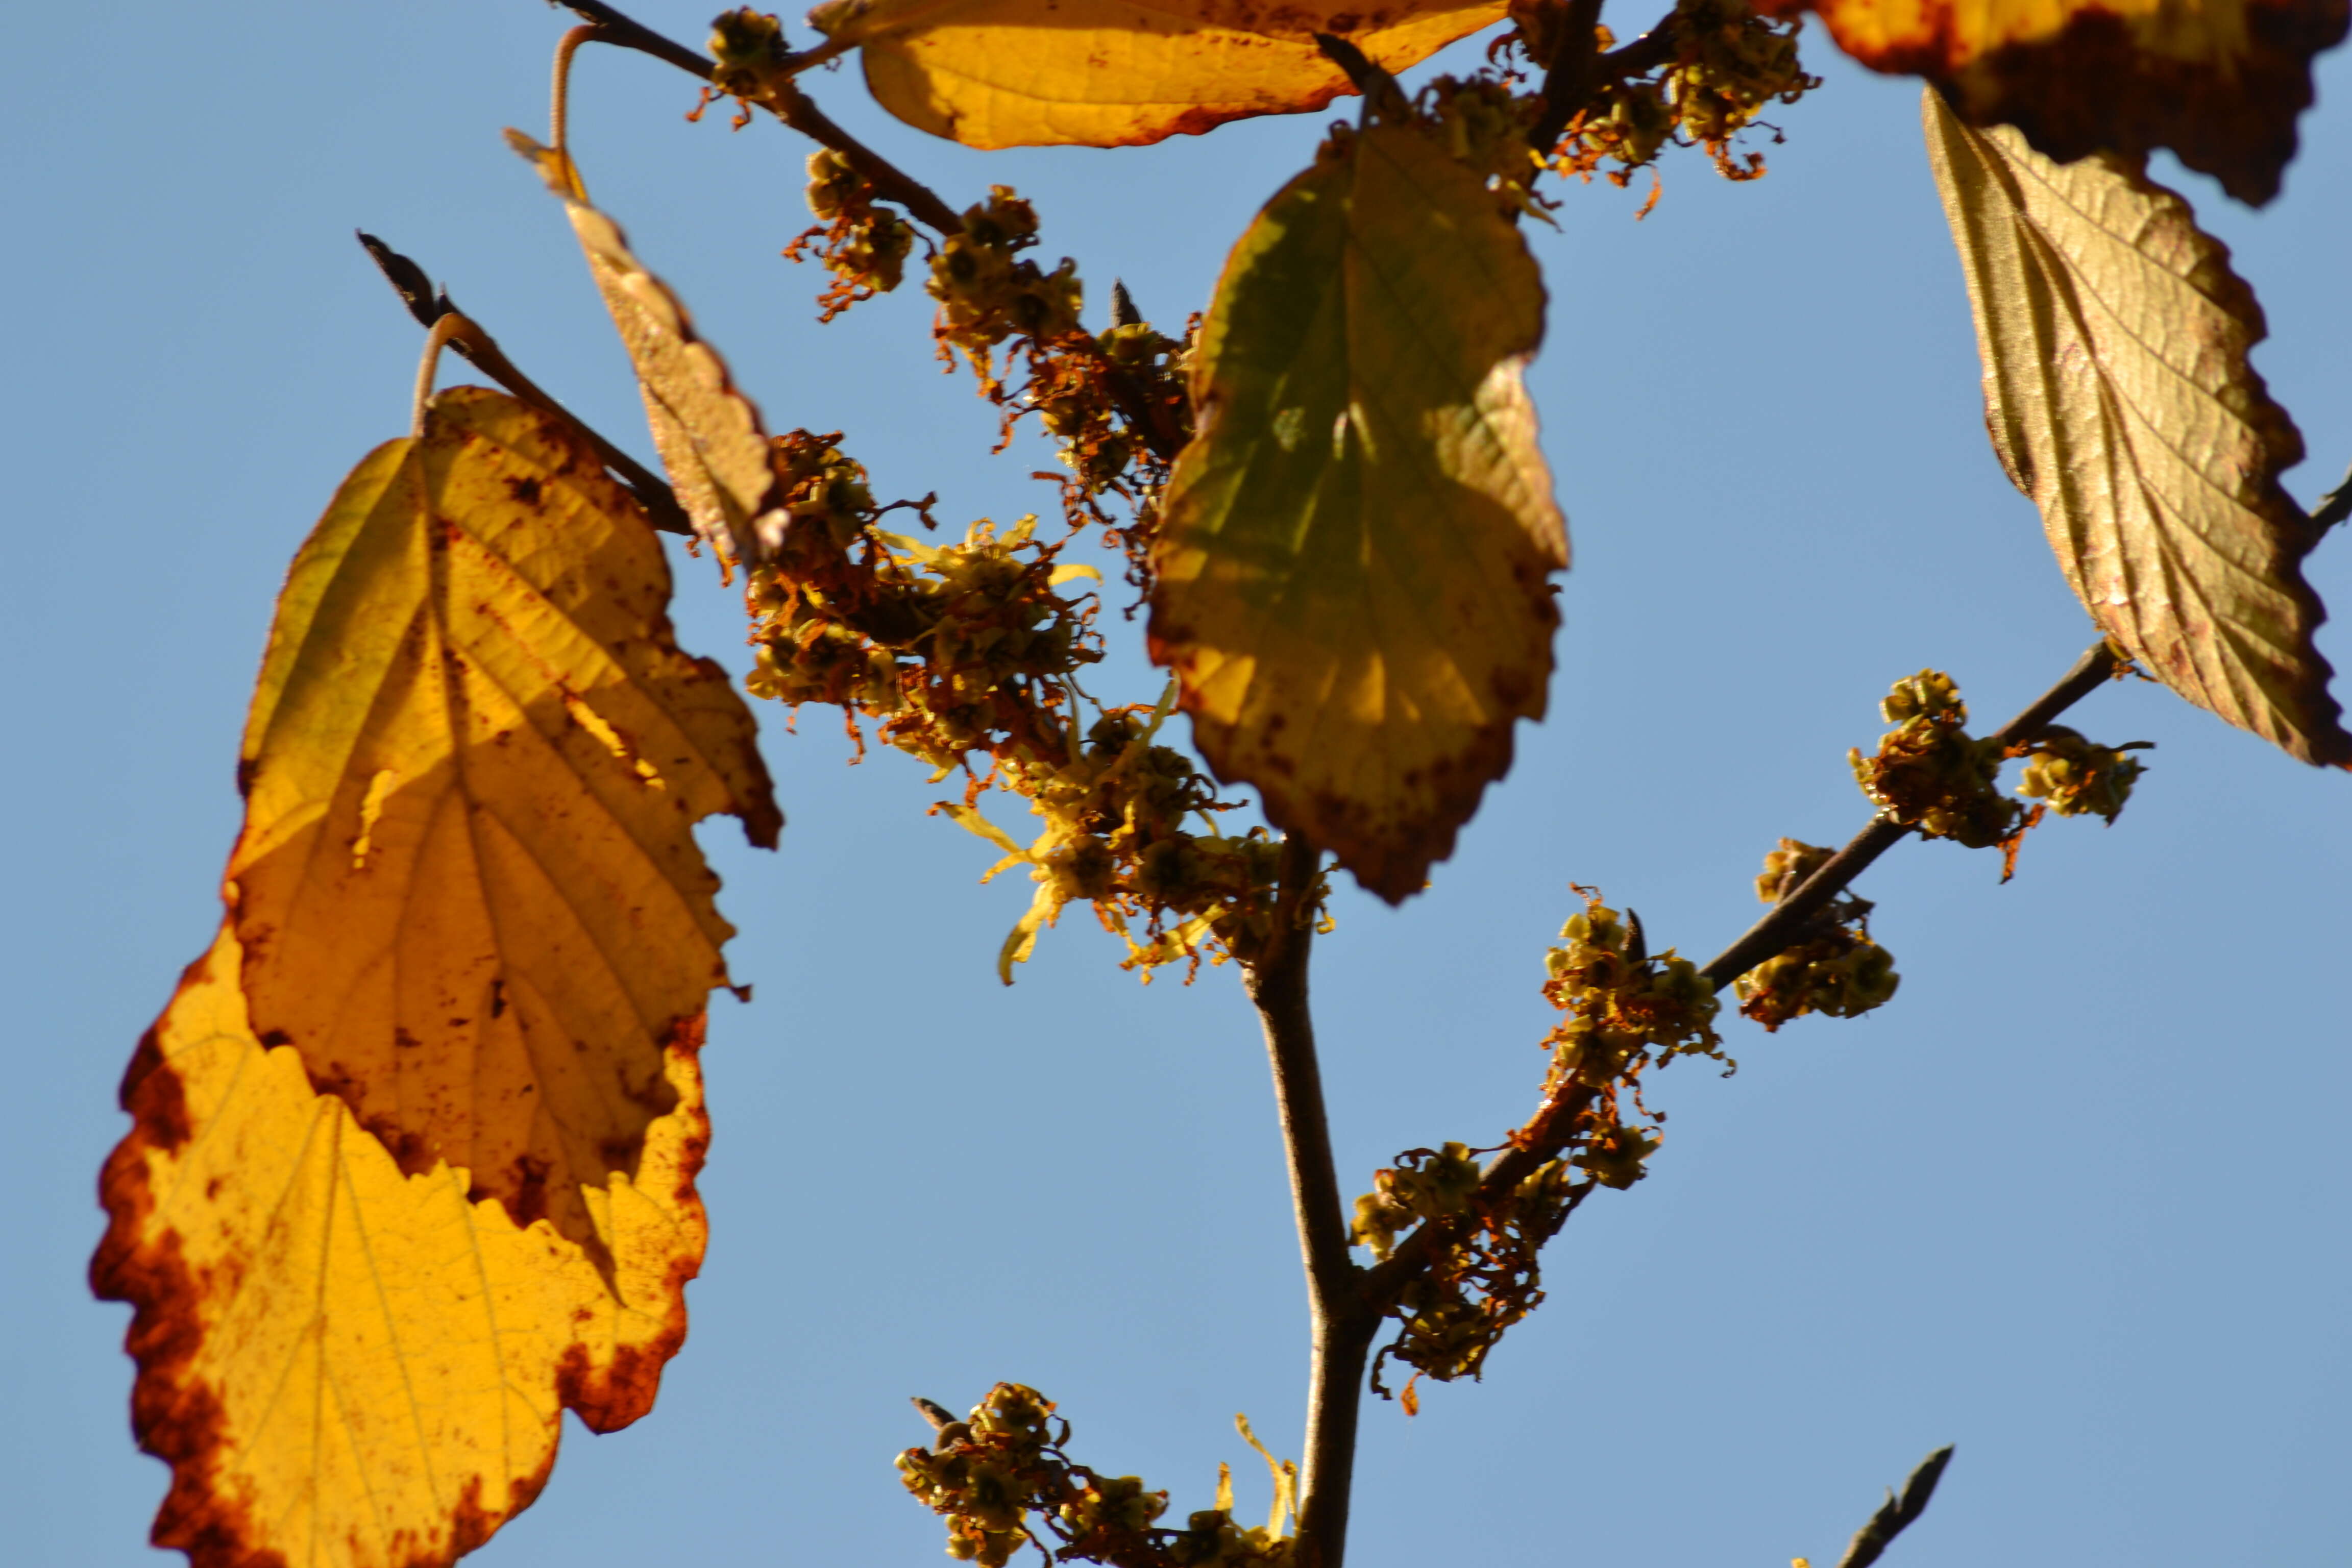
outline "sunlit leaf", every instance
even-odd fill
[[[2233,196],[2258,205],[2271,199],[2296,145],[2295,119],[2312,102],[2311,59],[2345,37],[2347,0],[1985,0],[1957,6],[1945,0],[1759,0],[1759,10],[1786,16],[1808,9],[1819,12],[1840,46],[1872,69],[1922,76],[1945,89],[1961,118],[1973,125],[2015,124],[2036,150],[2064,163],[2104,150],[2129,156],[2168,147],[2189,167],[2215,175]]]
[[[1520,371],[1540,338],[1545,297],[1536,264],[1477,175],[1411,127],[1344,133],[1264,208],[1227,261],[1192,372],[1200,434],[1181,456],[1167,494],[1150,631],[1153,658],[1175,669],[1198,744],[1221,778],[1256,784],[1270,819],[1331,851],[1368,887],[1393,902],[1416,890],[1510,758],[1514,721],[1543,714],[1557,611],[1547,574],[1566,565],[1567,545]]]
[[[2313,634],[2324,614],[2300,567],[2318,531],[2280,485],[2278,475],[2303,457],[2303,441],[2246,357],[2266,329],[2252,290],[2231,270],[2226,247],[2200,231],[2187,205],[2126,160],[2103,154],[2063,167],[2032,150],[2013,129],[1970,130],[1928,89],[1924,104],[1928,146],[1968,282],[1985,371],[1989,426],[1998,455],[2018,488],[2036,502],[2067,581],[2113,641],[2185,698],[2313,763],[2352,759]]]
[[[442,1165],[406,1176],[335,1096],[314,1094],[295,1051],[262,1047],[245,1016],[236,937],[226,928],[139,1049],[122,1090],[136,1124],[107,1163],[101,1188],[110,1224],[91,1270],[99,1294],[136,1307],[128,1345],[140,1365],[132,1414],[141,1444],[173,1470],[153,1540],[189,1552],[196,1568],[431,1568],[475,1547],[537,1495],[553,1463],[563,1406],[604,1432],[645,1415],[687,1327],[683,1289],[701,1260],[706,1224],[693,1184],[708,1138],[693,1032],[682,1030],[666,1056],[672,1110],[651,1124],[636,1174],[594,1192],[589,1212],[610,1263],[609,1274],[544,1223],[519,1229],[496,1202],[469,1198],[466,1173]]]
[[[678,298],[634,256],[619,226],[580,196],[576,172],[567,158],[511,130],[508,140],[532,163],[560,196],[637,375],[654,442],[678,499],[701,537],[730,561],[756,561],[764,551],[763,536],[782,527],[782,489],[770,462],[770,445],[755,405],[734,386],[722,358],[696,334],[690,316]]]
[[[562,422],[494,392],[457,387],[430,404],[422,439],[388,442],[352,471],[292,566],[257,689],[240,766],[247,815],[226,876],[254,1026],[266,1044],[295,1047],[318,1089],[339,1093],[409,1173],[460,1165],[520,1223],[550,1216],[562,1235],[595,1246],[588,1191],[635,1168],[647,1126],[676,1105],[663,1075],[665,1047],[699,1026],[729,934],[691,825],[716,811],[738,815],[754,844],[773,845],[780,823],[748,711],[719,666],[678,652],[667,618],[670,577],[657,540],[591,449]]]
[[[1503,16],[1499,0],[1403,0],[1372,10],[1333,0],[1272,7],[1228,0],[836,0],[812,12],[811,20],[835,41],[860,43],[868,88],[890,112],[919,128],[976,147],[1070,143],[1102,146],[1150,143],[1176,133],[1199,133],[1238,117],[1318,110],[1352,88],[1312,40],[1317,31],[1346,36],[1375,62],[1395,72]]]

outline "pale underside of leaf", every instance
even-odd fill
[[[2296,117],[2312,102],[2311,58],[2345,37],[2347,0],[1984,0],[1960,6],[1945,0],[1764,0],[1759,8],[1782,15],[1819,11],[1841,47],[1874,70],[1921,75],[1945,90],[1962,119],[1976,126],[2013,123],[2035,149],[2063,163],[2104,151],[2129,157],[2168,147],[2189,167],[2215,175],[2237,198],[2258,205],[2271,199],[2296,147]]]
[[[1192,376],[1200,431],[1172,475],[1159,542],[1150,636],[1153,658],[1176,671],[1197,742],[1219,776],[1256,785],[1270,820],[1334,853],[1366,886],[1393,902],[1418,889],[1510,756],[1514,722],[1542,716],[1557,612],[1548,574],[1567,565],[1567,542],[1519,372],[1540,339],[1545,295],[1536,264],[1478,178],[1415,129],[1373,127],[1292,182],[1268,204],[1233,253],[1206,322]]]
[[[2278,480],[2304,455],[2301,438],[2247,359],[2266,327],[2251,290],[2231,269],[2225,247],[2199,230],[2186,203],[2125,160],[2101,155],[2062,166],[2032,151],[2013,129],[1978,132],[1962,123],[1931,87],[1924,101],[1928,146],[1968,283],[1985,372],[1989,430],[2005,469],[2038,507],[2068,583],[2114,642],[2183,697],[2313,763],[2352,760],[2313,633],[2325,616],[2300,567],[2317,532]]]
[[[868,89],[889,111],[919,129],[979,148],[1069,143],[1097,146],[1144,144],[1254,115],[1315,110],[1353,88],[1312,41],[1317,31],[1345,35],[1374,62],[1397,72],[1503,17],[1501,3],[1410,0],[1372,9],[1332,0],[1282,5],[1150,0],[878,0],[874,5],[828,8],[816,18],[836,40],[861,42]]]
[[[668,1051],[666,1078],[676,1107],[651,1126],[638,1175],[594,1193],[590,1210],[609,1268],[542,1224],[519,1229],[496,1203],[468,1199],[467,1173],[443,1166],[406,1176],[335,1096],[314,1094],[294,1051],[263,1047],[245,1017],[236,938],[227,929],[190,971],[126,1076],[122,1098],[136,1124],[109,1160],[100,1187],[110,1222],[91,1271],[99,1293],[136,1308],[127,1344],[140,1365],[132,1416],[142,1447],[172,1465],[173,1481],[154,1525],[155,1543],[189,1552],[195,1568],[434,1568],[478,1546],[539,1492],[553,1463],[563,1407],[606,1432],[643,1415],[685,1331],[684,1286],[699,1267],[707,1227],[693,1184],[709,1138],[693,1037]]]
[[[749,713],[720,668],[677,650],[667,617],[670,577],[659,544],[592,451],[562,423],[499,394],[456,387],[430,404],[422,440],[389,443],[355,469],[297,559],[280,604],[245,742],[246,827],[229,863],[227,888],[255,1026],[267,1045],[295,1047],[318,1089],[338,1092],[409,1173],[457,1165],[520,1223],[549,1216],[562,1234],[593,1249],[593,1190],[635,1168],[647,1126],[674,1108],[664,1050],[699,1026],[729,934],[691,825],[716,811],[738,815],[753,843],[772,846],[780,823]]]
[[[635,258],[617,223],[576,195],[576,175],[565,158],[519,132],[509,132],[509,141],[532,162],[564,204],[592,272],[635,371],[656,447],[680,502],[700,535],[727,562],[757,561],[782,525],[781,493],[770,459],[770,445],[756,405],[734,385],[722,357],[696,333],[690,315],[677,295]]]

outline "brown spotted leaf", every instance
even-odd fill
[[[770,444],[755,405],[737,388],[718,352],[698,337],[683,302],[635,257],[619,226],[584,200],[569,158],[509,130],[509,142],[530,161],[563,203],[591,269],[635,371],[656,450],[696,531],[727,563],[757,561],[782,523],[782,490],[770,461]]]
[[[1816,10],[1845,52],[1879,71],[1920,75],[1945,90],[1960,117],[1972,125],[2016,124],[2035,149],[2063,163],[2105,150],[2129,157],[2168,147],[2189,167],[2216,176],[2232,195],[2257,205],[2271,199],[2296,147],[2296,116],[2312,102],[2311,59],[2346,36],[2348,0],[1986,0],[1958,6],[1946,0],[1759,0],[1759,9],[1781,16]]]
[[[670,1110],[651,1124],[636,1174],[593,1191],[589,1209],[608,1268],[542,1223],[520,1229],[496,1202],[469,1198],[466,1173],[443,1164],[406,1176],[336,1096],[314,1094],[294,1050],[263,1048],[245,1016],[236,940],[226,927],[142,1044],[122,1088],[135,1127],[108,1160],[100,1188],[110,1223],[91,1270],[98,1293],[136,1308],[127,1346],[139,1363],[132,1420],[142,1447],[172,1466],[172,1485],[153,1527],[155,1543],[188,1552],[195,1568],[438,1568],[477,1546],[537,1495],[553,1463],[563,1407],[600,1432],[629,1424],[651,1407],[662,1368],[685,1337],[684,1286],[699,1266],[707,1227],[693,1185],[708,1138],[693,1030],[682,1028],[665,1056]]]
[[[1365,886],[1393,902],[1417,890],[1510,758],[1514,722],[1542,716],[1557,612],[1548,574],[1567,565],[1567,543],[1520,372],[1541,337],[1545,296],[1536,264],[1478,175],[1412,127],[1378,126],[1337,140],[1265,207],[1232,253],[1203,328],[1192,374],[1199,433],[1180,457],[1167,491],[1149,627],[1152,658],[1174,668],[1197,742],[1220,778],[1255,784],[1270,820],[1333,853]]]
[[[1094,146],[1145,144],[1248,116],[1317,110],[1352,88],[1313,40],[1318,31],[1348,37],[1373,62],[1397,72],[1504,16],[1502,0],[1396,0],[1369,7],[1345,0],[1301,0],[1276,5],[1252,0],[833,0],[810,15],[834,42],[858,44],[869,89],[884,108],[913,126],[979,148],[1072,143]]]
[[[636,1170],[647,1128],[677,1105],[663,1066],[668,1043],[699,1026],[730,933],[691,826],[717,811],[738,815],[754,844],[773,845],[780,823],[749,713],[719,667],[678,651],[667,617],[670,576],[657,540],[591,449],[562,422],[495,392],[457,387],[429,404],[421,438],[388,442],[352,471],[295,562],[279,605],[243,746],[247,819],[226,874],[251,1019],[264,1044],[296,1048],[316,1089],[338,1094],[410,1174],[456,1165],[521,1225],[548,1216],[561,1235],[594,1249],[593,1193]]]
[[[2318,531],[2278,480],[2304,455],[2301,437],[2247,360],[2266,327],[2252,291],[2231,269],[2226,248],[2199,229],[2186,203],[2123,158],[2102,154],[2063,166],[2033,151],[2013,129],[1971,130],[1929,88],[1923,101],[1928,147],[1967,279],[1985,373],[1989,430],[2005,469],[2038,507],[2067,582],[2114,642],[2182,696],[2310,763],[2347,762],[2352,752],[2312,635],[2325,616],[2300,567]]]

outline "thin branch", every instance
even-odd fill
[[[1410,115],[1409,100],[1392,75],[1370,58],[1350,39],[1333,34],[1317,33],[1312,36],[1320,52],[1341,69],[1362,98],[1372,118],[1392,121],[1402,121]]]
[[[648,522],[658,531],[691,535],[696,531],[667,483],[572,413],[512,364],[488,331],[457,310],[446,291],[433,291],[427,274],[414,261],[362,230],[357,237],[419,323],[517,397],[565,422],[591,444],[605,465],[625,484],[646,512]]]
[[[2344,479],[2317,502],[2311,514],[2315,538],[2352,517],[2352,468],[2348,468]]]
[[[1882,818],[1871,822],[1848,845],[1701,972],[1717,991],[1790,943],[1790,939],[1874,859],[1914,829]],[[1565,1132],[1592,1102],[1601,1087],[1573,1076],[1543,1103],[1486,1170],[1465,1214],[1491,1212],[1556,1152]],[[1453,1216],[1425,1222],[1402,1239],[1387,1258],[1362,1275],[1357,1294],[1361,1310],[1385,1314],[1441,1246],[1449,1245],[1475,1220]],[[2116,674],[2124,665],[2104,640],[2084,654],[2065,676],[1992,736],[2005,747],[2035,737],[2060,713]]]
[[[1838,1568],[1868,1568],[1878,1561],[1887,1544],[1923,1514],[1955,1449],[1948,1445],[1931,1453],[1908,1477],[1899,1496],[1890,1491],[1887,1500],[1853,1537]]]
[[[1676,13],[1671,11],[1643,36],[1601,58],[1596,78],[1598,81],[1620,80],[1643,75],[1674,57],[1678,44],[1675,24]]]
[[[1549,154],[1570,120],[1589,105],[1601,80],[1597,30],[1602,0],[1569,0],[1559,19],[1560,33],[1549,59],[1541,93],[1541,110],[1528,137],[1538,154]]]
[[[1700,971],[1717,991],[1782,949],[1878,857],[1915,829],[1883,816],[1873,820],[1833,857]],[[2060,713],[2115,676],[2120,662],[2113,648],[2105,640],[2086,651],[2062,679],[1991,736],[2003,748],[2037,737]]]
[[[942,237],[964,232],[962,218],[942,198],[838,126],[791,79],[773,82],[756,101],[790,127],[841,154],[882,199],[892,201]],[[570,9],[591,19],[600,30],[589,40],[635,49],[683,69],[707,82],[712,79],[715,63],[641,24],[601,0],[563,0]],[[1100,354],[1110,390],[1133,431],[1161,462],[1171,462],[1183,443],[1180,433],[1171,429],[1164,411],[1153,406],[1131,374]],[[793,58],[790,68],[800,70],[842,51],[828,45]]]
[[[1280,1118],[1308,1293],[1312,1342],[1306,1453],[1301,1475],[1297,1554],[1301,1568],[1339,1568],[1344,1553],[1361,1379],[1378,1320],[1357,1304],[1360,1270],[1349,1257],[1349,1236],[1332,1154],[1308,1001],[1307,976],[1313,933],[1312,888],[1319,870],[1318,851],[1295,833],[1286,840],[1274,932],[1264,955],[1245,971],[1245,986],[1264,1027]]]
[[[759,101],[786,124],[838,153],[879,195],[906,207],[909,214],[943,235],[962,232],[962,220],[940,197],[839,127],[790,80],[780,80]],[[562,0],[569,9],[600,25],[604,31],[597,40],[643,52],[709,82],[716,68],[710,59],[649,28],[601,0]],[[822,48],[794,60],[803,66],[831,55]]]

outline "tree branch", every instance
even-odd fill
[[[2352,516],[2352,468],[2348,468],[2344,479],[2316,503],[2311,514],[2315,536],[2324,534],[2329,528],[2344,522]]]
[[[1601,79],[1597,30],[1602,0],[1568,0],[1559,25],[1562,30],[1549,61],[1541,95],[1541,110],[1528,137],[1538,154],[1549,154],[1570,120],[1589,105]]]
[[[1674,24],[1677,12],[1671,11],[1643,36],[1602,57],[1595,81],[1616,80],[1643,75],[1674,57],[1678,42]]]
[[[775,81],[757,101],[788,126],[841,154],[881,198],[895,202],[941,237],[963,232],[962,218],[942,198],[835,123],[796,84],[788,79]],[[593,21],[600,30],[589,40],[635,49],[667,62],[709,83],[716,68],[711,60],[647,27],[602,0],[562,0],[569,9]],[[1132,430],[1162,462],[1171,462],[1182,441],[1127,372],[1099,354],[1112,391]],[[804,68],[842,51],[827,46],[792,58],[792,69]]]
[[[1928,1455],[1907,1479],[1899,1497],[1890,1491],[1887,1500],[1853,1538],[1838,1568],[1868,1568],[1878,1561],[1885,1547],[1924,1512],[1955,1449],[1948,1445]]]
[[[856,140],[830,119],[793,82],[782,79],[758,102],[791,127],[840,153],[876,191],[942,235],[962,232],[961,219],[940,196]],[[647,53],[709,83],[716,68],[710,59],[641,24],[602,0],[562,0],[568,8],[603,26],[599,41]],[[795,66],[805,66],[835,52],[821,49],[795,58]]]
[[[1529,1174],[1557,1152],[1564,1131],[1591,1105],[1601,1086],[1572,1078],[1554,1091],[1487,1168],[1462,1215],[1427,1221],[1402,1239],[1387,1258],[1361,1275],[1357,1290],[1360,1310],[1384,1315],[1440,1247],[1450,1244],[1482,1214],[1506,1202]],[[1868,825],[1834,857],[1701,971],[1717,991],[1790,943],[1791,937],[1886,849],[1914,830],[1880,817]],[[2124,665],[2104,640],[2085,652],[2060,681],[2013,718],[1992,736],[2005,747],[2036,737],[2059,714],[2117,673]]]
[[[565,422],[591,444],[600,458],[633,493],[656,530],[693,536],[696,531],[667,482],[578,417],[515,366],[487,331],[457,310],[446,290],[435,291],[426,274],[418,265],[373,235],[361,231],[356,236],[415,318],[430,331],[441,331],[444,343],[519,398]],[[446,319],[457,319],[442,330]]]
[[[1717,991],[1790,944],[1793,937],[1885,851],[1915,829],[1883,816],[1874,819],[1826,863],[1700,971]],[[2063,679],[1990,737],[2004,748],[2036,737],[2059,714],[2116,674],[2120,660],[2105,640],[2086,651]]]
[[[1319,852],[1295,833],[1285,843],[1275,930],[1264,956],[1244,972],[1247,993],[1259,1012],[1269,1055],[1309,1297],[1312,1355],[1297,1549],[1299,1568],[1340,1568],[1344,1552],[1361,1381],[1378,1319],[1358,1303],[1360,1270],[1349,1257],[1349,1236],[1331,1150],[1308,1000],[1307,975],[1313,933],[1312,889],[1319,869]]]

